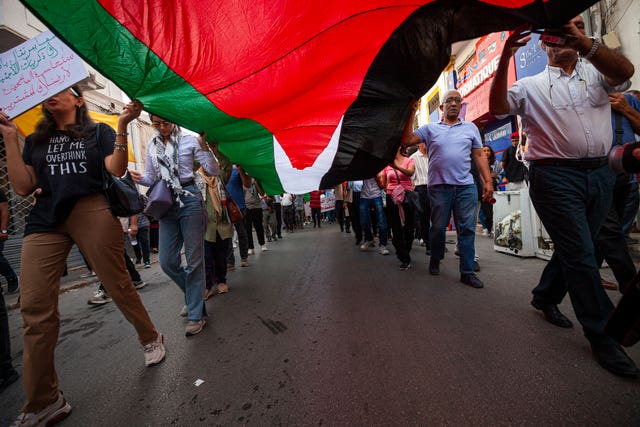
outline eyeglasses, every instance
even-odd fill
[[[152,125],[154,128],[167,127],[171,125],[172,125],[172,123],[167,121],[154,121],[153,120]]]
[[[583,92],[582,98],[571,96],[572,92],[569,88],[569,96],[572,98],[571,103],[563,102],[562,96],[556,96],[556,100],[560,99],[560,103],[555,103],[553,93],[562,89],[554,88],[554,84],[552,81],[551,71],[547,68],[549,92],[549,99],[553,109],[561,109],[561,110],[582,105],[589,102],[589,86],[588,81],[579,74],[578,65],[575,71],[578,83],[575,87],[578,92]],[[571,85],[570,81],[567,85]]]
[[[462,103],[462,98],[460,97],[448,97],[450,98],[446,98],[444,101],[445,104],[458,103]]]

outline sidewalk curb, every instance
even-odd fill
[[[85,279],[69,283],[61,286],[60,289],[59,294],[61,294],[77,289],[85,287],[92,284],[100,282],[98,278],[94,276],[90,279],[86,280]],[[19,308],[19,300],[13,303],[12,303],[7,306],[8,310],[13,310]]]
[[[92,277],[71,282],[61,285],[59,292],[59,295],[73,290],[82,288],[95,283],[101,283],[97,276],[92,276]],[[16,302],[7,304],[7,310],[12,310],[20,308],[19,299]],[[151,260],[151,264],[154,264],[160,262],[157,260]],[[136,265],[136,269],[139,270],[144,268],[143,266],[137,267]]]

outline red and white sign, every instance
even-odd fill
[[[499,62],[506,38],[509,36],[510,32],[499,32],[490,34],[479,39],[476,45],[476,52],[474,56],[465,66],[463,70],[459,73],[458,90],[461,94],[466,105],[465,120],[472,121],[487,113],[489,109],[489,95],[491,83]],[[514,63],[510,59],[508,74],[508,86],[515,82],[516,78]]]

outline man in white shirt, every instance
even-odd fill
[[[544,270],[538,286],[534,289],[532,305],[543,312],[547,321],[559,327],[572,327],[571,322],[556,308],[568,291],[577,317],[591,346],[594,356],[604,368],[617,375],[638,376],[640,372],[618,343],[605,334],[604,327],[613,309],[613,305],[603,289],[594,252],[594,240],[611,204],[615,175],[607,165],[607,154],[611,146],[612,136],[608,93],[624,90],[629,87],[628,79],[633,75],[634,67],[625,57],[601,44],[598,40],[585,37],[583,17],[577,16],[562,28],[566,44],[541,44],[547,55],[549,65],[540,74],[519,80],[507,91],[507,72],[510,59],[517,49],[530,40],[523,28],[517,29],[506,41],[490,94],[490,111],[499,117],[514,114],[521,114],[523,127],[528,136],[529,190],[534,207],[554,243],[554,254]]]
[[[415,167],[415,171],[412,177],[415,190],[418,194],[422,211],[418,213],[418,232],[426,247],[426,253],[429,257],[431,255],[429,235],[431,210],[430,206],[427,181],[428,165],[428,156],[425,143],[421,142],[418,146],[418,150],[409,157],[414,160]]]

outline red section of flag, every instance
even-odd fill
[[[395,29],[417,8],[432,1],[376,0],[269,1],[241,0],[230,1],[204,0],[194,3],[175,0],[160,0],[152,3],[117,0],[99,0],[103,7],[136,37],[149,47],[175,72],[204,94],[222,111],[232,116],[257,121],[274,134],[291,160],[293,166],[300,169],[310,166],[326,146],[342,116],[357,96],[368,68],[384,43]],[[493,0],[486,3],[516,8],[528,4],[533,0],[509,1]]]

